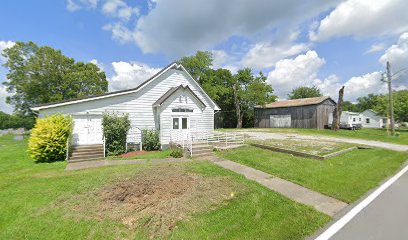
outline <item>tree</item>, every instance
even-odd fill
[[[35,117],[30,115],[27,116],[16,113],[11,115],[0,111],[0,129],[4,129],[15,128],[13,129],[20,128],[31,129],[34,125],[35,121]]]
[[[357,104],[355,104],[349,101],[344,101],[343,104],[343,108],[342,110],[344,111],[357,112],[361,112],[364,110],[361,110],[359,105]]]
[[[395,119],[398,121],[403,122],[407,122],[408,120],[408,90],[402,90],[398,91],[394,91],[393,93],[394,111]],[[372,107],[373,110],[384,116],[388,116],[388,95],[377,95],[376,101],[375,103],[376,105]]]
[[[381,100],[381,97],[382,96],[371,93],[366,96],[362,97],[361,97],[357,99],[358,103],[357,105],[360,110],[362,111],[375,108],[375,106],[379,105]]]
[[[201,83],[201,79],[205,76],[206,72],[210,70],[212,65],[213,58],[211,52],[205,51],[197,51],[195,55],[191,56],[183,57],[178,61],[178,63],[183,65],[186,69],[192,76],[195,79]]]
[[[255,105],[262,105],[266,103],[272,102],[276,100],[276,96],[272,95],[273,91],[272,86],[266,83],[266,78],[261,71],[258,77],[254,77],[250,68],[245,68],[238,71],[238,73],[234,76],[235,80],[233,87],[233,91],[235,110],[237,121],[237,128],[242,128],[244,116],[247,115],[247,119],[253,119],[254,113],[253,113]]]
[[[342,87],[339,91],[339,96],[338,101],[333,113],[333,119],[331,129],[336,131],[337,130],[340,128],[340,121],[343,107],[344,89],[345,88],[343,85]]]
[[[4,65],[9,71],[7,74],[8,81],[4,83],[7,87],[7,91],[14,94],[5,101],[10,104],[14,105],[17,112],[26,115],[31,113],[30,108],[34,105],[71,99],[74,98],[104,93],[108,90],[108,83],[104,72],[99,69],[95,64],[91,63],[76,62],[73,58],[66,57],[60,51],[47,46],[38,46],[32,42],[17,42],[14,46],[3,51],[3,56],[8,60]]]
[[[320,91],[316,86],[310,87],[302,86],[304,87],[299,87],[292,90],[292,91],[288,96],[289,99],[298,99],[305,98],[318,97],[322,96],[321,92]]]

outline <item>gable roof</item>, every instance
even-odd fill
[[[272,108],[291,107],[299,106],[314,105],[319,104],[328,99],[334,103],[336,102],[333,100],[328,96],[323,96],[321,97],[307,98],[279,101],[263,105],[259,105],[254,108]]]
[[[179,90],[185,90],[190,92],[204,107],[206,106],[204,102],[192,91],[188,85],[184,87],[183,85],[179,85],[181,86],[171,88],[156,101],[153,105],[153,107],[161,106],[169,97]]]
[[[105,98],[123,95],[137,92],[148,84],[162,75],[169,70],[172,69],[180,70],[186,73],[186,74],[192,81],[196,83],[198,88],[199,88],[215,107],[215,110],[220,110],[220,108],[208,95],[197,82],[188,72],[181,64],[177,64],[176,62],[173,62],[167,66],[151,77],[145,81],[135,88],[123,90],[96,95],[79,98],[72,99],[58,102],[43,104],[37,105],[31,108],[34,111],[38,111],[44,109],[51,108],[68,105],[91,101]]]

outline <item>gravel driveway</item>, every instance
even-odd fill
[[[297,139],[310,140],[327,141],[344,142],[365,145],[388,149],[396,151],[401,151],[403,152],[408,151],[408,146],[399,144],[388,143],[377,141],[363,140],[359,139],[345,138],[340,138],[321,136],[304,135],[296,134],[273,133],[267,132],[259,132],[243,131],[239,131],[235,133],[240,133],[249,136],[253,139],[259,140],[276,139]]]

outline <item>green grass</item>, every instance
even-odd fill
[[[128,157],[121,157],[113,156],[109,156],[108,159],[117,160],[122,160],[141,159],[145,159],[149,160],[154,159],[158,159],[169,158],[170,156],[171,150],[164,150],[162,151],[156,151],[148,152],[144,154]]]
[[[217,153],[223,157],[231,160],[257,169],[302,185],[306,187],[349,203],[355,201],[387,177],[393,174],[399,169],[401,165],[408,157],[407,153],[398,152],[382,149],[357,149],[338,156],[323,160],[317,160],[292,156],[288,154],[273,152],[272,151],[248,146]]]
[[[289,140],[283,139],[253,140],[249,139],[246,143],[253,143],[258,144],[275,147],[283,149],[290,150],[319,156],[323,156],[349,148],[355,146],[354,144],[335,142],[322,141],[302,140]]]
[[[126,179],[156,165],[134,165],[103,167],[94,169],[71,171],[65,171],[66,162],[46,163],[34,163],[26,154],[26,141],[15,141],[12,136],[1,136],[0,144],[0,239],[148,239],[149,237],[143,229],[130,230],[120,222],[103,218],[94,219],[80,212],[73,217],[72,210],[66,207],[70,199],[90,193],[116,181]],[[248,190],[221,204],[213,207],[207,211],[195,214],[190,218],[181,220],[173,231],[170,238],[175,239],[303,239],[313,233],[330,220],[328,216],[318,212],[310,207],[296,203],[264,187],[246,179],[242,176],[223,169],[209,162],[200,162],[178,163],[191,171],[206,176],[227,176],[244,188]]]
[[[290,128],[248,128],[246,129],[218,129],[221,131],[259,131],[281,133],[310,135],[325,136],[345,138],[350,138],[359,139],[380,141],[401,144],[408,144],[408,130],[405,128],[395,130],[400,136],[388,136],[386,129],[369,129],[367,128],[359,130],[354,131],[350,130],[342,130],[334,131],[327,129],[312,129]]]

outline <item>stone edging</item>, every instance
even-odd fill
[[[321,156],[319,155],[310,154],[296,151],[292,150],[286,149],[270,146],[263,145],[254,143],[251,143],[250,145],[261,148],[278,152],[286,153],[291,154],[297,156],[322,160],[348,152],[353,150],[357,148],[356,146],[341,150],[336,152]]]

